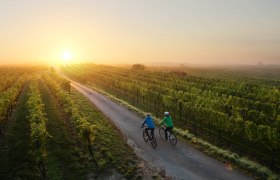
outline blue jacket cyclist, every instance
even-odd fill
[[[148,130],[152,131],[151,132],[151,135],[154,136],[154,132],[155,126],[153,120],[153,118],[149,115],[151,114],[147,113],[143,123],[142,124],[141,128],[143,128],[146,123],[147,127],[146,129],[145,127],[145,131],[148,135]]]

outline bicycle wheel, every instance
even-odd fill
[[[148,137],[146,132],[144,130],[143,132],[143,138],[145,142],[147,142],[149,138]]]
[[[175,135],[171,133],[169,136],[169,141],[170,139],[171,144],[176,145],[177,143],[177,139]]]
[[[159,134],[162,139],[165,139],[165,129],[162,127],[160,127],[159,130]]]
[[[151,144],[154,149],[157,147],[157,141],[155,137],[152,137]]]

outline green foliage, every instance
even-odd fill
[[[31,144],[30,133],[30,124],[27,118],[29,114],[28,110],[26,107],[26,103],[28,99],[29,81],[22,89],[16,102],[16,105],[12,115],[9,120],[7,125],[5,128],[5,133],[4,138],[0,136],[0,154],[1,158],[0,163],[0,175],[1,179],[40,179],[40,174],[37,163],[35,165],[35,159],[34,154],[30,153],[33,148]]]
[[[29,115],[27,118],[29,119],[31,132],[30,136],[33,147],[32,152],[34,154],[36,162],[37,162],[41,171],[43,179],[44,178],[46,177],[46,171],[44,163],[46,159],[47,155],[46,146],[46,141],[49,136],[49,134],[46,129],[46,121],[47,121],[43,102],[40,93],[37,81],[36,79],[33,79],[31,83],[30,88],[29,98],[27,102],[28,112],[29,110]]]
[[[102,113],[92,106],[92,104],[86,100],[81,94],[74,93],[74,94],[66,92],[61,86],[61,80],[66,81],[54,73],[49,74],[45,74],[43,78],[48,86],[56,97],[61,105],[64,112],[69,115],[69,119],[76,131],[80,139],[87,143],[89,142],[93,146],[94,156],[96,158],[100,170],[103,170],[107,168],[113,167],[119,170],[123,175],[124,173],[126,177],[130,177],[134,176],[136,169],[136,165],[135,161],[136,157],[132,150],[128,146],[123,140],[121,135],[116,129],[102,114]],[[125,165],[126,163],[130,164],[130,168]]]
[[[280,111],[280,97],[279,93],[280,85],[279,81],[273,81],[253,78],[212,79],[182,74],[155,71],[133,72],[128,69],[114,67],[93,65],[72,65],[62,70],[69,76],[79,80],[81,78],[91,84],[95,84],[95,86],[124,99],[131,101],[139,106],[147,107],[146,109],[157,114],[159,112],[170,111],[174,118],[175,124],[183,127],[187,123],[193,123],[194,128],[199,126],[206,130],[210,127],[220,132],[226,132],[234,136],[240,136],[258,144],[265,144],[269,149],[273,149],[271,142],[265,142],[270,140],[271,131],[275,121]],[[257,128],[262,135],[257,136]]]
[[[266,152],[265,156],[270,159],[275,155],[279,166],[279,153],[273,154],[273,152],[279,152],[279,128],[277,128],[277,121],[280,111],[280,98],[279,94],[280,86],[279,76],[273,80],[266,78],[256,78],[256,74],[248,73],[252,76],[242,76],[238,70],[234,75],[231,71],[230,77],[225,74],[217,74],[214,78],[194,76],[189,74],[157,71],[133,71],[123,68],[86,64],[88,65],[74,65],[63,68],[63,72],[68,76],[76,80],[85,82],[103,91],[108,92],[135,105],[155,114],[158,115],[167,110],[170,111],[173,117],[175,126],[179,126],[185,128],[186,124],[190,124],[195,128],[201,128],[212,133],[219,135],[226,133],[235,138],[238,144],[245,147],[244,140],[253,145],[261,146],[263,152],[258,153]],[[220,75],[225,75],[226,78],[221,78]],[[260,149],[254,149],[257,153]],[[229,142],[233,142],[229,137]]]
[[[276,174],[264,166],[262,166],[259,164],[250,160],[245,157],[240,157],[238,154],[230,152],[230,151],[222,149],[207,142],[196,137],[192,134],[190,134],[187,130],[183,131],[182,129],[174,127],[174,132],[185,140],[192,143],[198,148],[210,155],[216,157],[216,158],[228,161],[239,167],[240,167],[245,170],[251,172],[251,173],[259,178],[268,179],[272,179],[274,180],[279,179],[279,175]],[[126,107],[138,113],[144,117],[147,113],[143,111],[138,109],[124,101],[113,96],[99,89],[95,89],[102,93]],[[161,119],[157,118],[153,118],[158,125],[161,121]]]
[[[72,98],[76,103],[79,108],[80,113],[86,116],[91,125],[94,129],[94,139],[93,144],[95,148],[96,156],[99,165],[101,169],[104,169],[112,167],[118,169],[119,172],[126,175],[127,178],[135,176],[137,168],[137,158],[133,151],[126,143],[123,139],[123,137],[113,124],[107,119],[104,116],[99,110],[94,107],[90,101],[86,100],[84,96],[74,90],[73,89]]]
[[[12,76],[8,73],[0,77],[0,130],[1,132],[1,128],[7,119],[7,117],[11,115],[12,107],[21,90],[27,79],[27,75],[22,74],[14,72]],[[21,77],[19,78],[17,77],[21,75]],[[4,91],[1,91],[1,87],[2,89]]]
[[[69,93],[64,90],[61,86],[62,85],[64,84],[66,80],[60,77],[54,73],[50,74],[45,74],[43,77],[45,81],[49,87],[53,92],[58,99],[63,108],[63,111],[69,115],[70,115],[70,119],[77,132],[80,136],[81,139],[87,142],[91,143],[94,139],[94,126],[93,126],[88,122],[88,118],[82,116],[79,111],[77,106],[71,97]]]
[[[73,133],[73,128],[70,124],[66,123],[65,114],[61,110],[60,105],[53,94],[49,90],[44,82],[40,78],[39,85],[43,102],[47,108],[45,109],[47,114],[46,118],[48,119],[47,124],[46,122],[48,132],[52,137],[47,139],[46,147],[48,154],[46,165],[48,169],[47,174],[48,179],[87,179],[88,174],[94,172],[94,166],[89,160],[89,156],[84,146],[80,145],[77,145],[77,139],[80,138]],[[79,143],[83,144],[82,142]]]
[[[82,118],[78,121],[82,122],[84,122],[79,125],[82,127],[79,127],[80,131],[79,134],[81,138],[82,139],[90,141],[88,142],[93,142],[94,140],[94,130],[96,127],[97,126],[93,125],[89,122],[87,121],[89,120],[85,120],[88,118]]]

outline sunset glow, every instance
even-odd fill
[[[62,55],[62,63],[70,63],[72,58],[72,54],[68,51],[64,51]]]
[[[0,179],[180,179],[227,179],[231,180],[270,179],[280,179],[280,6],[280,0],[98,0],[0,0]]]
[[[280,1],[259,1],[247,0],[227,1],[219,0],[203,2],[194,0],[186,1],[171,1],[165,0],[147,1],[113,1],[109,0],[103,1],[74,1],[70,0],[52,1],[23,1],[0,1],[0,21],[1,25],[0,42],[0,64],[14,63],[41,62],[56,62],[59,58],[63,63],[70,62],[89,62],[121,64],[126,63],[157,63],[166,64],[171,63],[202,64],[256,64],[260,62],[267,64],[280,64],[280,14]],[[67,52],[61,56],[62,50],[65,46],[70,47],[74,52]]]

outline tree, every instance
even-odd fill
[[[132,66],[132,70],[144,70],[145,68],[145,66],[141,64],[135,64],[133,65]]]

